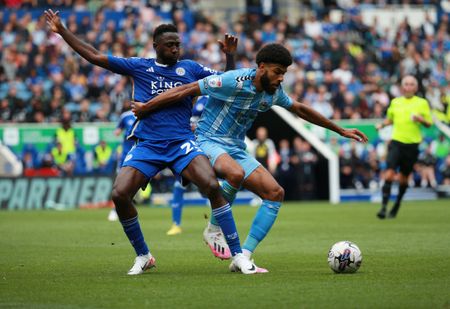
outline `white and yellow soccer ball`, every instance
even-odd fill
[[[362,262],[362,255],[361,251],[358,246],[354,243],[350,241],[341,241],[334,244],[330,249],[328,255],[328,263],[331,269],[336,273],[353,273],[357,271],[360,267]]]

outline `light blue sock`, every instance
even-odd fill
[[[223,206],[212,210],[213,216],[217,219],[218,224],[221,228],[226,240],[231,252],[232,256],[242,252],[239,238],[234,219],[232,213],[230,205],[228,204]]]
[[[271,201],[267,200],[263,200],[262,204],[259,209],[255,217],[246,240],[242,248],[251,252],[253,252],[257,246],[265,237],[270,230],[277,217],[281,202]]]
[[[143,236],[138,219],[138,215],[136,217],[122,221],[120,221],[127,236],[131,244],[134,248],[137,255],[144,255],[150,252],[149,250]]]
[[[236,195],[239,190],[231,185],[225,180],[224,179],[222,183],[221,181],[221,192],[224,198],[229,202],[230,206],[232,205],[236,197]],[[216,220],[212,214],[210,218],[210,223],[215,225],[219,225],[218,224]]]
[[[174,185],[173,194],[173,198],[170,205],[171,205],[172,211],[172,222],[179,226],[181,224],[182,210],[184,203],[183,195],[185,191],[185,189],[181,184],[180,182],[176,181]]]

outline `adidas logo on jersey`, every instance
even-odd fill
[[[153,67],[148,67],[150,68],[146,69],[146,72],[149,72],[154,73],[154,71]]]

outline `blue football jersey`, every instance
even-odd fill
[[[190,60],[182,60],[171,66],[157,63],[155,59],[139,58],[135,57],[127,58],[108,56],[109,67],[113,72],[131,77],[133,81],[132,101],[145,102],[162,93],[169,89],[193,82],[218,72]],[[190,119],[192,112],[192,98],[189,97],[168,107],[161,109],[150,114],[144,118],[136,121],[130,131],[128,137],[136,137],[143,140],[159,141],[176,140],[184,139],[188,136],[192,134],[190,127]]]
[[[124,133],[125,139],[127,135],[128,136],[134,123],[136,119],[136,118],[131,110],[124,112],[120,115],[119,123],[118,121],[117,128],[120,128]]]
[[[274,105],[278,105],[289,109],[293,103],[292,99],[285,93],[281,86],[276,91],[273,95],[263,92],[257,92],[253,83],[256,73],[256,69],[240,69],[226,72],[221,75],[207,77],[198,82],[202,95],[209,95],[209,98],[198,124],[196,134],[209,137],[220,138],[223,142],[227,142],[245,147],[244,141],[246,133],[252,125],[258,113],[267,111]]]

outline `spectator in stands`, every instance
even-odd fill
[[[419,156],[418,161],[420,168],[421,183],[421,187],[425,187],[429,186],[433,187],[433,188],[437,186],[437,182],[435,176],[435,166],[437,161],[432,152],[431,144],[425,148],[425,149]]]
[[[75,153],[75,132],[71,125],[71,115],[69,111],[63,110],[61,122],[61,127],[57,129],[56,134],[56,142],[60,143],[65,154],[71,154]]]
[[[273,174],[275,173],[277,163],[276,160],[277,155],[274,143],[268,136],[268,132],[266,127],[258,127],[256,131],[256,138],[253,142],[252,153],[259,162],[267,169]]]
[[[293,200],[296,188],[295,182],[296,180],[295,173],[291,159],[293,152],[287,139],[282,139],[279,143],[279,151],[280,161],[276,169],[275,178],[284,189],[285,191],[285,200]]]
[[[61,171],[63,175],[69,176],[72,175],[74,167],[74,163],[71,156],[63,146],[62,142],[57,141],[55,145],[51,150],[51,154],[53,161],[54,165]]]
[[[446,185],[450,185],[450,155],[448,155],[444,163],[440,169],[441,172],[443,177],[443,184]]]
[[[94,151],[94,169],[97,173],[102,174],[109,174],[114,172],[114,164],[112,164],[112,157],[113,159],[112,152],[112,148],[108,145],[106,143],[103,139],[95,148]]]

